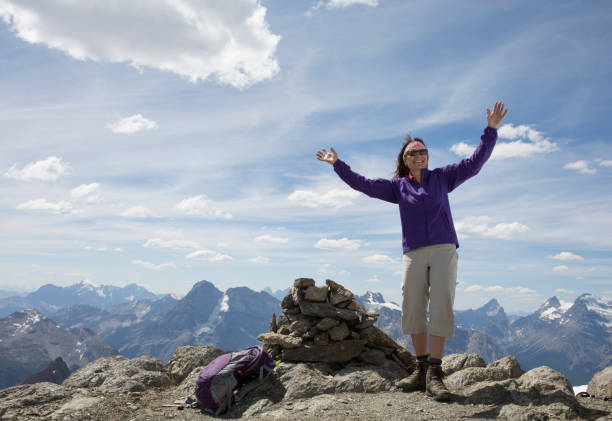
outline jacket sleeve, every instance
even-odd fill
[[[446,166],[441,168],[442,177],[446,184],[449,193],[452,191],[466,180],[476,175],[492,154],[497,138],[497,130],[489,127],[486,127],[481,136],[481,142],[470,157],[464,159],[457,163]]]
[[[398,201],[391,181],[386,179],[368,179],[359,174],[354,172],[346,163],[339,159],[333,165],[335,171],[344,182],[354,189],[372,197],[380,199],[393,203],[398,203]]]

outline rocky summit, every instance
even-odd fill
[[[168,362],[147,356],[130,359],[120,356],[101,358],[74,372],[60,385],[45,382],[0,389],[0,420],[122,420],[210,420],[222,418],[246,420],[439,420],[478,419],[528,420],[611,420],[612,402],[597,398],[576,398],[569,382],[562,374],[546,366],[524,371],[515,358],[510,355],[487,364],[478,354],[452,354],[444,357],[442,367],[446,374],[445,381],[452,396],[448,403],[437,402],[422,392],[403,393],[396,385],[412,368],[412,355],[382,332],[372,328],[377,316],[355,303],[351,292],[332,281],[317,287],[312,279],[299,278],[283,301],[283,313],[271,320],[269,332],[259,335],[266,348],[280,360],[274,374],[221,417],[214,417],[195,408],[178,406],[195,393],[195,382],[202,368],[225,351],[213,346],[185,346],[177,348]],[[590,390],[605,394],[610,388],[608,368],[594,378]]]

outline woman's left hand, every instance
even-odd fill
[[[508,111],[504,109],[504,103],[500,101],[495,103],[493,112],[492,114],[489,108],[486,109],[488,127],[495,129],[497,129],[506,115]]]

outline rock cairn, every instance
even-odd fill
[[[280,303],[283,311],[278,318],[273,313],[269,332],[260,334],[257,339],[264,342],[264,348],[273,358],[294,362],[308,362],[347,363],[352,360],[361,361],[368,364],[383,365],[389,360],[411,372],[414,360],[412,354],[374,325],[379,315],[374,312],[367,312],[361,304],[354,299],[354,294],[343,286],[331,280],[326,280],[326,285],[316,286],[314,280],[309,278],[299,278],[294,281],[293,287]]]

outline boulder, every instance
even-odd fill
[[[263,333],[258,336],[257,340],[264,342],[266,344],[275,345],[279,345],[285,348],[294,348],[299,347],[302,343],[303,339],[299,337],[289,335],[285,335],[277,333],[272,333]]]
[[[322,331],[327,331],[332,328],[339,325],[341,321],[331,318],[327,317],[322,319],[319,323],[317,323],[316,327]]]
[[[321,302],[326,301],[327,297],[328,290],[327,286],[322,286],[318,287],[313,285],[305,289],[304,294],[304,299],[312,301]]]
[[[326,283],[329,289],[329,300],[330,304],[335,305],[344,302],[352,300],[354,296],[352,292],[341,285],[327,278]]]
[[[303,301],[300,305],[301,314],[323,318],[327,317],[331,318],[347,320],[356,320],[360,317],[357,312],[350,310],[338,308],[328,303],[320,303],[307,301]]]
[[[294,281],[293,287],[297,288],[302,289],[310,287],[315,285],[315,283],[314,279],[308,278],[299,278]]]
[[[362,340],[345,340],[337,342],[330,342],[329,345],[322,345],[308,344],[295,348],[282,350],[281,359],[285,361],[328,362],[339,362],[337,363],[347,362],[356,357],[363,351],[366,341]]]
[[[174,384],[178,384],[182,382],[186,376],[190,374],[194,368],[205,366],[219,356],[225,353],[224,351],[219,348],[212,346],[183,346],[176,349],[172,357],[166,366],[167,371]]]
[[[360,303],[353,299],[345,308],[351,310],[353,310],[357,312],[362,315],[366,315],[367,311],[366,310]]]
[[[464,368],[473,367],[485,367],[487,363],[477,354],[474,353],[470,354],[450,354],[443,357],[442,366],[443,372],[449,375]]]
[[[587,392],[591,395],[602,397],[612,397],[612,365],[596,373],[592,379],[589,383],[587,388]]]
[[[297,303],[294,301],[293,296],[293,290],[290,290],[288,294],[284,297],[281,303],[281,308],[286,309],[297,307]]]
[[[0,390],[0,413],[3,413],[10,409],[16,409],[50,402],[62,399],[70,396],[69,391],[64,386],[48,382],[42,382],[34,384],[14,386]]]
[[[520,388],[524,390],[532,388],[540,394],[551,394],[557,392],[561,392],[573,398],[574,396],[572,385],[567,378],[557,371],[547,366],[541,366],[528,371],[517,379]]]
[[[99,359],[80,369],[63,382],[65,387],[88,388],[97,388],[105,392],[131,391],[129,392],[142,391],[150,387],[165,387],[170,385],[172,381],[166,370],[165,366],[159,359],[148,356],[144,356],[129,360],[121,356],[115,356]]]
[[[403,348],[398,344],[394,340],[381,330],[376,327],[372,326],[361,330],[359,332],[361,339],[367,340],[368,344],[372,345],[379,348],[386,348],[391,350],[399,348]]]
[[[359,356],[360,360],[366,363],[374,365],[382,365],[386,362],[386,357],[384,352],[379,350],[370,348],[366,348]]]
[[[350,332],[348,327],[346,323],[342,322],[337,326],[329,330],[329,336],[331,340],[335,341],[339,341],[343,340],[349,336]]]
[[[506,356],[487,365],[487,369],[494,370],[500,370],[506,374],[508,378],[517,378],[523,375],[525,372],[520,366],[517,360],[514,356]],[[471,355],[475,355],[480,358],[477,354],[469,354]]]

